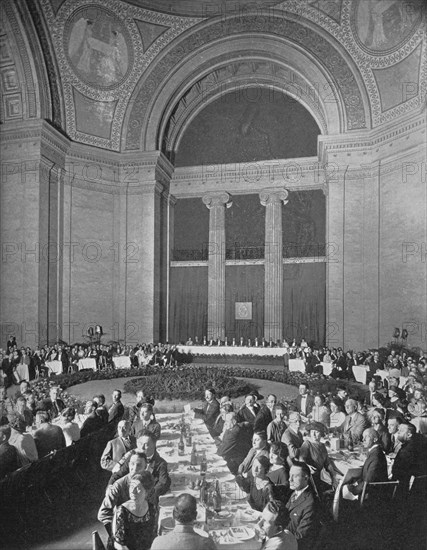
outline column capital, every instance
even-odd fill
[[[260,201],[263,206],[267,206],[269,204],[283,202],[284,205],[288,203],[288,198],[289,192],[285,189],[277,189],[271,188],[273,189],[264,189],[259,192]]]
[[[221,206],[226,205],[228,209],[232,204],[231,195],[224,191],[222,192],[212,192],[205,194],[202,198],[203,203],[210,209],[216,206]]]

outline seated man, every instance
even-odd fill
[[[423,435],[416,433],[416,429],[414,425],[409,423],[400,423],[398,430],[398,438],[401,443],[401,447],[397,454],[393,463],[392,474],[392,480],[400,480],[400,488],[405,491],[408,488],[410,479],[413,476],[427,475],[427,450],[426,439]]]
[[[50,397],[42,402],[42,406],[43,410],[46,410],[49,414],[50,420],[56,418],[62,411],[65,407],[64,402],[58,397],[59,391],[60,393],[60,388],[56,386],[51,387],[49,393]]]
[[[119,436],[108,442],[103,452],[100,463],[102,468],[111,471],[119,462],[126,453],[136,447],[136,441],[135,437],[130,435],[130,423],[125,420],[121,420],[118,424],[117,430]]]
[[[38,460],[38,454],[35,442],[33,436],[29,433],[26,432],[26,425],[22,418],[16,417],[10,422],[11,432],[9,443],[17,449],[18,455],[19,465],[24,466],[30,463]]]
[[[261,536],[265,540],[260,550],[298,550],[298,544],[294,535],[284,527],[289,524],[290,518],[289,513],[284,503],[279,500],[272,500],[265,506],[260,520],[258,524],[260,529]]]
[[[105,396],[102,394],[98,394],[100,395],[94,396],[93,400],[97,405],[96,414],[100,416],[100,417],[103,421],[104,424],[107,424],[109,415],[108,411],[105,405]]]
[[[11,435],[11,429],[9,425],[1,425],[0,428],[0,480],[8,474],[14,471],[19,468],[18,456],[18,452],[16,448],[8,442]]]
[[[205,402],[202,408],[194,408],[195,417],[203,419],[209,431],[212,435],[211,431],[214,424],[220,412],[220,406],[218,401],[215,396],[217,394],[213,388],[207,388],[205,391]]]
[[[160,456],[156,449],[156,441],[150,431],[142,431],[137,438],[137,449],[127,452],[113,469],[113,473],[109,481],[110,485],[122,477],[128,474],[130,460],[133,455],[138,452],[143,452],[147,458],[147,470],[151,472],[155,480],[154,493],[158,497],[168,492],[171,484],[171,480],[168,473],[166,461]]]
[[[300,430],[301,420],[300,414],[294,411],[289,414],[288,424],[288,428],[283,433],[281,441],[287,446],[288,452],[288,463],[291,468],[292,464],[292,459],[298,459],[299,454],[299,450],[303,443],[303,438],[302,434]]]
[[[400,416],[396,415],[397,416],[391,416],[388,420],[387,424],[389,433],[391,438],[391,444],[389,454],[396,455],[401,448],[402,444],[398,437],[398,430],[400,425],[403,421]]]
[[[221,440],[225,427],[225,419],[227,414],[234,411],[234,407],[232,402],[227,401],[225,402],[220,402],[220,413],[214,423],[211,429],[211,435],[215,440],[217,444],[220,444]]]
[[[384,424],[385,417],[385,413],[384,409],[374,408],[369,411],[368,416],[371,426],[377,433],[379,437],[379,443],[381,444],[382,448],[387,455],[390,452],[391,446],[391,438],[390,434]]]
[[[370,425],[364,415],[357,411],[357,401],[354,399],[347,399],[345,403],[345,408],[347,415],[345,420],[343,424],[340,428],[340,431],[343,432],[344,436],[347,437],[351,436],[354,443],[357,443],[361,440],[364,430]]]
[[[95,432],[102,428],[105,424],[100,415],[97,414],[98,404],[94,401],[87,401],[85,408],[86,419],[84,421],[82,425],[80,434],[81,438],[85,437],[91,433]]]
[[[153,406],[148,403],[143,403],[139,409],[139,418],[136,420],[134,422],[131,429],[131,434],[136,438],[140,432],[144,430],[147,430],[151,432],[156,441],[160,438],[161,432],[161,428],[159,423],[155,421],[153,413]]]
[[[238,469],[238,476],[247,476],[251,471],[255,458],[259,458],[260,456],[264,456],[269,457],[269,453],[268,446],[266,438],[266,435],[263,431],[258,433],[254,433],[252,437],[252,448],[248,452],[245,458],[239,466]]]
[[[381,446],[378,433],[372,428],[366,428],[363,433],[363,447],[368,453],[361,472],[359,476],[352,475],[347,474],[343,484],[348,484],[348,488],[351,493],[358,496],[362,493],[364,482],[381,482],[388,481],[387,463],[384,452]]]
[[[157,537],[153,542],[150,550],[173,550],[177,549],[194,550],[216,550],[216,545],[210,537],[203,537],[194,531],[193,525],[197,517],[197,502],[194,496],[184,493],[177,497],[173,511],[173,517],[175,521],[175,527],[172,532],[162,536]]]
[[[254,429],[255,420],[258,413],[261,407],[256,403],[256,399],[254,395],[250,394],[245,397],[245,405],[238,411],[237,416],[237,423],[242,424]]]
[[[115,506],[116,507],[129,500],[129,489],[132,478],[136,475],[141,473],[146,470],[147,464],[146,455],[142,452],[136,451],[129,460],[128,473],[116,481],[114,484],[107,487],[106,493],[97,516],[98,520],[103,523],[108,534],[110,537],[112,534],[112,524]]]
[[[53,425],[50,423],[48,411],[40,411],[36,413],[36,426],[37,428],[33,435],[36,445],[38,457],[41,458],[47,455],[51,452],[62,448],[66,446],[65,438],[62,430],[59,426]]]
[[[314,403],[314,397],[308,393],[309,388],[307,383],[303,382],[299,384],[299,394],[296,399],[296,406],[299,413],[305,417],[307,417],[309,413],[311,413]]]
[[[254,426],[254,431],[257,432],[263,431],[267,432],[268,425],[272,422],[273,418],[273,413],[275,406],[277,402],[277,397],[273,394],[269,394],[267,397],[266,404],[262,405],[255,419]]]
[[[294,460],[290,470],[290,488],[294,491],[286,505],[290,518],[290,520],[286,527],[295,537],[298,543],[298,550],[308,550],[314,547],[317,535],[320,527],[316,500],[309,485],[310,475],[310,470],[307,464],[300,462]]]
[[[230,412],[225,415],[224,431],[222,441],[217,450],[217,454],[223,457],[227,464],[227,466],[233,475],[237,474],[239,465],[242,463],[248,452],[251,447],[251,443],[250,436],[246,429],[238,425],[237,422],[236,413]]]
[[[122,395],[120,390],[114,390],[112,395],[113,401],[112,405],[110,407],[108,412],[109,414],[108,418],[108,422],[114,422],[119,420],[123,417],[124,413],[124,407],[121,401],[121,395]]]

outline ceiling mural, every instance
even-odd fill
[[[252,33],[255,43],[257,33],[274,35],[290,40],[316,59],[339,89],[348,131],[374,127],[421,107],[425,98],[427,83],[427,43],[425,35],[426,5],[423,0],[287,0],[280,2],[269,0],[209,0],[173,2],[163,0],[40,0],[61,78],[65,116],[64,129],[73,140],[113,150],[134,150],[140,147],[144,118],[153,96],[175,66],[212,42],[243,33]],[[166,139],[171,139],[178,118],[176,111]],[[370,112],[366,112],[361,93],[369,96]],[[202,53],[193,68],[206,61]],[[7,85],[11,95],[10,82],[3,79],[3,88]],[[312,32],[313,24],[319,28],[319,33]]]

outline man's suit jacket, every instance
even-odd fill
[[[192,525],[181,525],[177,524],[172,532],[166,534],[158,537],[152,542],[151,550],[175,550],[179,549],[192,550],[216,550],[216,546],[213,540],[209,537],[202,536],[195,532]]]
[[[269,408],[265,405],[263,405],[257,414],[255,418],[254,427],[254,432],[266,432],[269,424],[273,419],[272,414]]]
[[[411,476],[427,475],[427,453],[425,436],[418,434],[414,434],[408,442],[402,444],[402,445],[394,460],[392,470],[392,479],[400,481],[404,489],[407,487]]]
[[[35,441],[38,455],[40,459],[51,452],[62,448],[66,446],[65,438],[62,429],[58,426],[47,423],[44,423],[36,430],[33,436]]]
[[[303,437],[300,432],[296,433],[290,428],[288,427],[283,434],[281,439],[282,443],[286,444],[288,451],[288,461],[290,464],[293,458],[297,459],[299,455],[299,450],[303,443]]]
[[[10,442],[4,441],[0,446],[0,480],[8,474],[16,470],[19,466],[18,457],[18,453],[17,449],[13,446],[8,443]]]
[[[141,431],[146,430],[152,433],[156,441],[160,438],[161,432],[161,427],[159,423],[153,420],[151,420],[144,428],[142,419],[137,419],[133,424],[131,430],[131,434],[136,438]]]
[[[119,421],[123,416],[124,412],[124,408],[123,404],[119,401],[120,402],[113,403],[110,408],[109,410],[109,414],[108,421],[109,422]]]
[[[369,423],[363,414],[355,412],[352,419],[351,415],[347,415],[341,428],[340,429],[343,433],[347,435],[351,435],[354,442],[358,442],[361,440],[362,436],[364,430],[369,427]]]
[[[392,448],[391,440],[391,436],[386,427],[381,425],[378,429],[376,427],[376,430],[380,438],[380,442],[385,453],[387,454],[391,452],[391,446]]]
[[[317,507],[314,496],[309,488],[306,488],[300,496],[294,501],[290,498],[286,505],[290,516],[290,521],[286,528],[294,535],[298,542],[298,550],[308,550],[312,548],[319,529],[319,521],[317,511]]]
[[[128,439],[128,442],[125,442],[122,437],[116,437],[115,439],[108,441],[108,442],[103,452],[100,463],[102,468],[107,470],[112,471],[113,468],[127,452],[135,448],[136,444],[135,438],[131,435]]]
[[[261,450],[259,452],[253,448],[251,448],[243,461],[239,466],[238,470],[239,474],[243,474],[247,473],[251,470],[253,462],[256,457],[263,456],[269,457],[269,451],[266,449]]]
[[[222,441],[217,450],[217,454],[225,459],[227,463],[240,465],[244,460],[251,448],[251,440],[250,433],[244,428],[236,424],[233,428],[229,429],[224,432]]]
[[[45,399],[47,400],[43,400],[42,405],[43,410],[45,410],[49,413],[50,419],[54,419],[55,418],[65,409],[65,405],[63,401],[61,399],[57,399],[53,401],[49,398]]]
[[[358,483],[358,484],[354,490],[354,494],[361,494],[364,482],[383,482],[388,481],[387,461],[383,450],[380,445],[378,445],[370,449],[367,457],[362,468],[361,478]]]
[[[205,402],[202,409],[194,409],[196,419],[197,418],[202,418],[208,428],[212,428],[220,412],[220,405],[217,399],[214,398],[211,402]]]
[[[304,414],[307,416],[312,410],[312,408],[314,404],[314,398],[313,396],[308,394],[306,400],[306,410]],[[296,405],[299,412],[301,413],[301,406],[302,396],[298,395],[296,399]]]
[[[97,431],[103,427],[104,423],[101,417],[94,411],[84,420],[80,433],[81,439],[89,434]]]
[[[402,445],[401,441],[397,438],[397,434],[394,434],[390,436],[391,438],[391,444],[389,453],[392,453],[397,454],[400,450],[402,446]]]
[[[245,405],[238,411],[237,416],[237,422],[240,423],[248,423],[253,427],[255,423],[255,419],[260,409],[260,407],[256,402],[254,405],[254,410],[255,414],[253,414],[249,408]]]
[[[155,481],[154,492],[158,497],[168,492],[171,484],[171,480],[168,473],[166,461],[155,451],[151,462],[147,466],[147,470],[151,472]],[[118,480],[129,473],[129,464],[131,456],[135,453],[135,449],[125,454],[121,461],[122,463],[120,470],[117,472],[112,474],[109,481],[109,485],[113,484]]]

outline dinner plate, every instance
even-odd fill
[[[208,538],[209,536],[209,534],[204,530],[203,529],[194,527],[193,529],[195,533],[196,533],[203,537]]]
[[[235,527],[231,527],[229,528],[229,532],[232,536],[240,541],[243,541],[253,539],[255,536],[255,531],[252,529],[245,526],[239,526]]]

